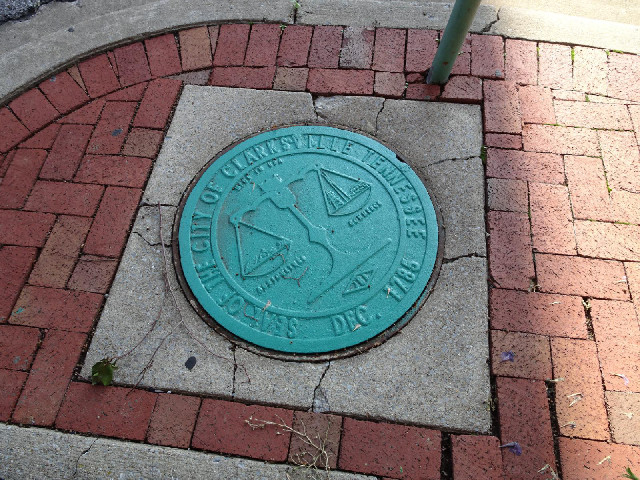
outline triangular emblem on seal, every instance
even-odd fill
[[[371,193],[371,185],[361,180],[330,170],[319,168],[318,173],[328,214],[331,216],[337,216],[350,214],[358,210],[364,206],[368,200]]]
[[[236,236],[239,256],[242,274],[244,277],[251,276],[261,276],[272,272],[282,265],[286,260],[286,256],[291,245],[291,241],[284,237],[280,236],[258,227],[241,221],[236,226]]]
[[[343,293],[345,295],[358,292],[369,288],[371,280],[374,275],[374,269],[372,269],[367,271],[356,274],[349,283],[347,287]]]

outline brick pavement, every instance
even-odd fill
[[[475,35],[469,36],[446,87],[423,85],[425,71],[435,53],[439,32],[422,30],[232,24],[195,27],[146,39],[85,59],[32,88],[0,109],[0,420],[280,462],[308,462],[316,452],[305,451],[301,436],[279,425],[249,426],[245,420],[283,422],[324,442],[329,467],[388,478],[550,478],[554,472],[566,480],[619,478],[628,466],[640,473],[640,214],[640,57],[596,49]],[[431,101],[478,103],[483,106],[486,155],[492,381],[495,387],[493,434],[486,436],[294,411],[273,406],[246,405],[225,400],[117,387],[91,387],[74,376],[118,264],[145,184],[182,86],[192,78],[208,78],[208,85],[310,92],[314,94],[357,94]]]

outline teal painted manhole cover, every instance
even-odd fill
[[[235,145],[212,160],[195,179],[182,200],[175,231],[178,246],[174,256],[181,283],[201,316],[222,334],[245,347],[267,355],[308,360],[347,355],[359,352],[388,338],[409,320],[427,296],[438,258],[439,228],[435,209],[425,187],[415,173],[388,148],[366,136],[338,128],[319,126],[294,126],[264,132]]]

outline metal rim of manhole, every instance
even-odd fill
[[[181,199],[173,230],[173,257],[179,281],[193,308],[210,326],[233,343],[252,352],[284,360],[325,361],[357,354],[384,342],[407,324],[424,302],[435,283],[441,262],[444,233],[440,215],[422,180],[393,151],[371,137],[340,126],[293,125],[258,133],[226,148],[207,163],[191,183]]]

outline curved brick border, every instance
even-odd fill
[[[253,430],[245,423],[246,418],[282,419],[309,432],[328,432],[331,468],[394,478],[530,478],[547,464],[566,479],[617,478],[627,466],[640,470],[640,329],[635,309],[640,308],[640,153],[640,57],[597,50],[476,35],[469,36],[445,90],[423,84],[424,75],[437,46],[438,31],[297,26],[231,24],[192,28],[139,41],[85,60],[14,99],[0,110],[0,292],[0,421],[29,424],[185,448],[194,448],[278,462],[295,462],[305,448],[297,435],[276,435],[276,428]],[[481,103],[484,111],[488,205],[492,366],[496,390],[496,436],[469,435],[183,395],[117,387],[94,387],[75,380],[74,373],[110,286],[153,161],[162,142],[174,104],[184,83],[205,83],[222,86]],[[498,445],[518,441],[524,452],[519,456]]]

